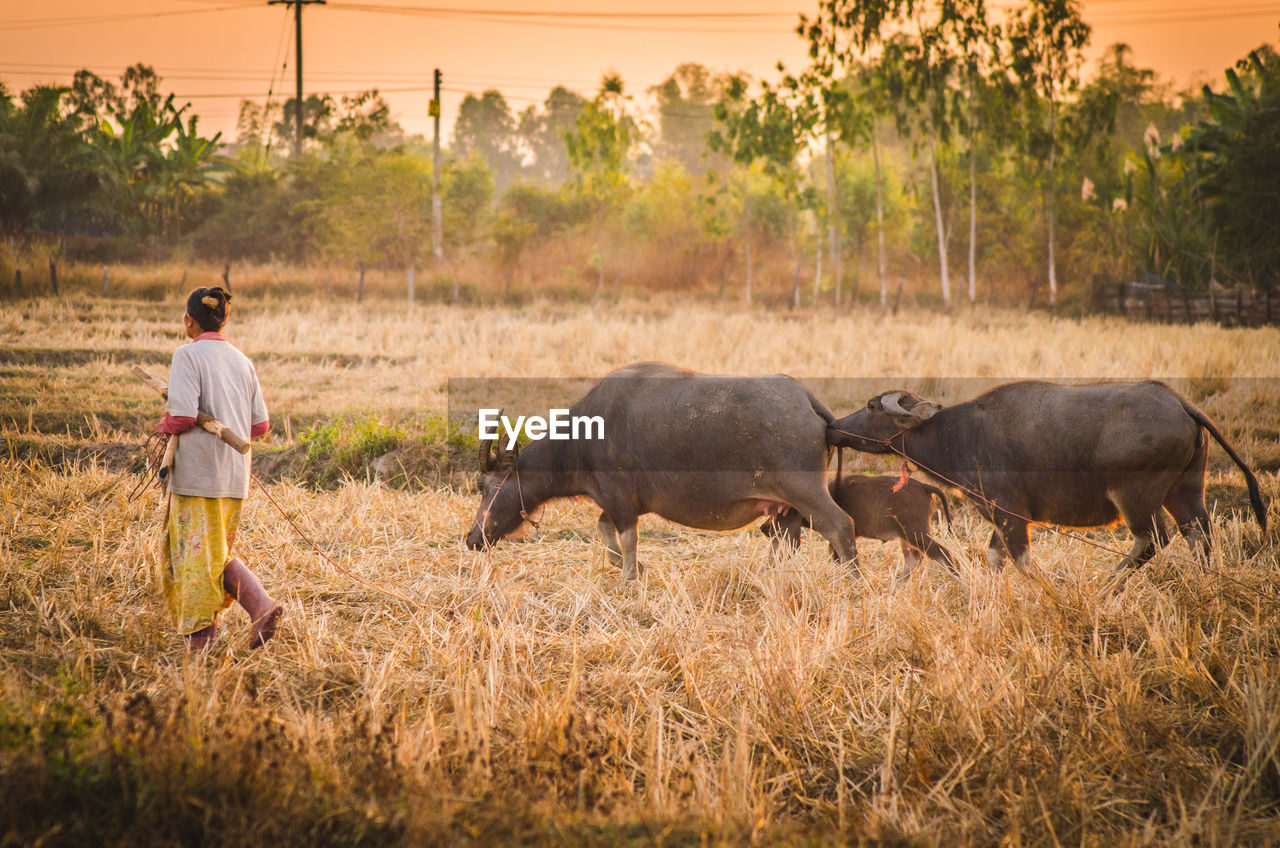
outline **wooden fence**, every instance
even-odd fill
[[[1280,324],[1280,293],[1265,289],[1221,289],[1204,292],[1189,292],[1175,287],[1135,283],[1122,283],[1094,287],[1094,306],[1098,311],[1123,315],[1130,319],[1164,323],[1191,323],[1211,321],[1228,326],[1259,326]]]

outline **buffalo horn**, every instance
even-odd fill
[[[492,470],[494,464],[492,454],[493,440],[481,439],[479,443],[479,458],[480,468],[483,473]]]
[[[900,404],[900,400],[903,394],[902,392],[890,392],[882,396],[882,402],[885,409],[893,414],[910,416],[911,412],[903,408]]]

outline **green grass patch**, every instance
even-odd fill
[[[405,437],[404,429],[382,424],[373,414],[355,418],[342,417],[310,426],[297,437],[304,450],[304,474],[316,484],[322,486],[332,485],[345,476],[365,476],[369,463],[397,447]]]

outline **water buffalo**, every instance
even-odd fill
[[[626,580],[636,578],[637,517],[652,512],[681,525],[710,530],[733,530],[762,515],[776,515],[795,510],[830,542],[841,561],[857,566],[852,520],[830,496],[827,486],[827,428],[835,416],[802,385],[787,376],[737,377],[705,375],[658,363],[641,363],[622,368],[607,375],[570,408],[570,416],[601,416],[604,421],[604,439],[537,440],[518,453],[500,448],[495,458],[489,440],[480,444],[482,500],[465,543],[474,550],[488,546],[515,530],[536,507],[553,498],[588,496],[603,509],[598,523],[611,559]]]
[[[893,490],[900,479],[896,476],[873,476],[851,475],[832,481],[830,488],[833,498],[853,518],[856,537],[899,542],[903,553],[903,567],[897,577],[899,582],[905,581],[923,557],[939,561],[954,573],[956,569],[949,551],[930,535],[935,496],[940,503],[947,522],[951,520],[945,493],[938,488],[910,478],[898,491]],[[799,545],[799,529],[809,524],[797,512],[769,518],[761,527],[761,532],[773,539],[775,551],[783,541],[793,550]]]
[[[1115,570],[1143,565],[1170,538],[1160,508],[1167,509],[1194,552],[1206,557],[1210,543],[1210,526],[1204,499],[1208,433],[1243,471],[1257,521],[1265,530],[1266,512],[1254,474],[1204,413],[1161,382],[1061,385],[1028,380],[999,386],[972,400],[946,408],[906,391],[889,391],[870,399],[864,408],[831,424],[829,442],[871,453],[900,453],[939,481],[962,488],[994,527],[987,558],[998,568],[1007,554],[1021,567],[1029,551],[1028,520],[1065,526],[1094,527],[1123,518],[1134,537],[1134,545]]]

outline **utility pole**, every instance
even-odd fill
[[[327,0],[268,0],[268,5],[293,5],[295,13],[295,49],[296,65],[295,69],[296,85],[295,108],[295,134],[293,152],[293,157],[296,161],[301,157],[302,149],[303,125],[303,111],[302,10],[303,6],[314,4],[324,5]]]
[[[440,192],[441,179],[440,172],[440,125],[441,107],[440,94],[442,74],[438,67],[434,72],[434,82],[433,97],[428,111],[433,118],[434,125],[433,146],[433,197],[432,201],[433,223],[433,255],[436,262],[442,260],[442,200]]]

